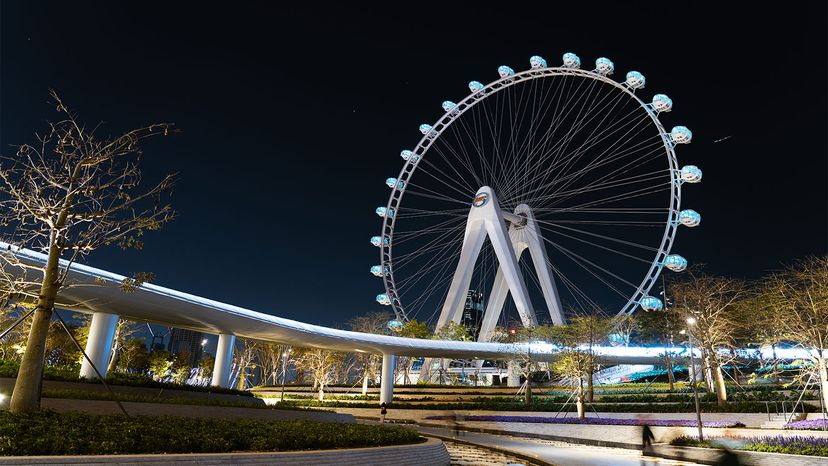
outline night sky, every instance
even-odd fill
[[[683,190],[683,206],[702,213],[702,226],[679,231],[676,249],[693,263],[707,263],[709,271],[753,279],[805,255],[826,253],[828,234],[826,119],[826,2],[786,2],[769,9],[753,4],[656,3],[614,2],[608,9],[587,1],[584,8],[568,10],[558,2],[545,2],[549,10],[508,1],[495,8],[462,1],[454,11],[439,3],[420,2],[386,8],[319,6],[295,9],[273,2],[178,6],[170,2],[47,3],[3,1],[0,64],[0,150],[10,153],[10,145],[34,141],[33,133],[55,114],[46,94],[53,87],[89,125],[105,120],[104,135],[159,121],[174,122],[183,132],[145,145],[145,180],[158,180],[167,172],[181,173],[173,200],[180,217],[161,232],[149,234],[144,251],[99,250],[88,259],[89,264],[121,273],[153,271],[158,284],[284,317],[328,325],[340,325],[353,315],[381,308],[373,301],[383,284],[367,272],[379,259],[369,240],[381,227],[373,209],[387,202],[386,177],[396,176],[401,166],[399,151],[419,141],[418,125],[441,116],[440,102],[464,98],[469,80],[493,81],[501,63],[523,71],[536,53],[556,65],[564,52],[577,52],[586,65],[603,55],[615,61],[617,80],[630,68],[643,72],[649,80],[645,95],[663,91],[675,101],[671,118],[693,129],[695,141],[679,152],[679,162],[698,164],[704,171],[703,184]]]

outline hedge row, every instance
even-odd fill
[[[117,393],[117,400],[123,402],[156,403],[186,405],[194,405],[272,409],[300,409],[295,407],[277,406],[269,406],[251,397],[245,397],[234,400],[226,400],[214,398],[201,398],[170,396],[161,397],[138,394]],[[108,392],[74,389],[44,388],[42,396],[46,398],[92,400],[114,400]]]
[[[112,385],[133,386],[153,388],[176,389],[181,390],[252,396],[252,394],[246,391],[211,386],[207,387],[162,382],[158,382],[145,374],[138,374],[118,372],[110,372],[106,378],[106,382]],[[100,380],[83,378],[79,376],[80,364],[57,366],[45,365],[43,377],[45,380],[101,384]],[[0,377],[11,378],[16,378],[19,370],[19,363],[12,360],[0,360]]]
[[[828,456],[828,439],[812,437],[788,437],[776,436],[774,437],[760,437],[743,439],[743,444],[737,448],[739,450],[791,454],[814,456]],[[675,438],[671,443],[673,445],[712,448],[718,448],[720,439],[714,438],[709,438],[704,441],[700,441],[694,437],[683,437]]]
[[[219,453],[241,451],[281,451],[369,447],[418,443],[422,440],[414,430],[396,426],[390,427],[357,424],[325,423],[310,421],[272,421],[207,419],[149,416],[110,416],[42,411],[26,414],[15,414],[0,411],[0,455],[80,455],[190,453]]]

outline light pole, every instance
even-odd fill
[[[291,348],[288,349],[282,353],[282,381],[281,388],[280,403],[283,401],[285,388],[286,370],[287,362],[287,358],[291,351]]]
[[[699,442],[703,441],[703,433],[701,413],[698,392],[696,385],[696,372],[693,359],[693,354],[692,333],[690,330],[692,326],[696,324],[696,319],[692,317],[688,317],[686,321],[688,325],[687,331],[690,363],[690,369],[692,372],[691,385],[693,389],[699,437]]]

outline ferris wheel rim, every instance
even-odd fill
[[[646,113],[658,131],[669,164],[670,180],[670,202],[667,219],[661,242],[645,277],[624,306],[616,313],[616,317],[632,313],[640,300],[648,294],[662,270],[665,258],[670,254],[678,229],[681,200],[681,182],[674,144],[669,137],[669,133],[658,118],[658,112],[636,95],[633,89],[596,71],[565,67],[546,67],[526,70],[502,77],[485,85],[481,89],[472,92],[439,117],[435,123],[422,137],[411,151],[413,156],[406,160],[393,186],[385,207],[388,212],[396,211],[401,203],[409,180],[433,143],[438,140],[444,130],[448,128],[466,112],[490,97],[517,84],[538,79],[565,76],[573,76],[590,79],[610,85],[634,100]],[[405,322],[410,320],[398,295],[395,283],[392,251],[394,243],[393,238],[396,215],[385,215],[382,221],[380,248],[380,265],[384,272],[382,276],[386,294],[397,320]]]

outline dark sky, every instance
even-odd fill
[[[51,86],[89,125],[104,120],[112,133],[156,121],[173,121],[183,133],[145,147],[145,179],[156,180],[169,171],[181,173],[173,201],[181,217],[160,233],[150,234],[143,253],[102,250],[90,257],[90,264],[118,272],[153,271],[159,284],[285,317],[333,326],[355,314],[378,309],[373,299],[382,285],[367,269],[377,262],[377,251],[367,240],[380,229],[373,208],[386,203],[388,190],[382,181],[400,171],[399,151],[418,142],[418,124],[433,121],[441,114],[440,101],[465,97],[469,80],[494,81],[498,64],[525,70],[530,56],[538,53],[557,65],[563,52],[576,51],[587,64],[602,55],[612,58],[620,72],[635,68],[648,76],[648,92],[666,92],[675,102],[673,116],[694,130],[695,141],[678,155],[683,163],[696,163],[705,171],[703,184],[686,190],[684,205],[703,213],[702,227],[678,232],[677,247],[691,262],[704,262],[712,272],[753,278],[807,254],[825,254],[828,235],[826,121],[826,2],[786,2],[773,5],[681,2],[674,5],[613,2],[613,8],[586,1],[581,9],[568,9],[559,2],[543,2],[549,9],[507,1],[496,8],[462,1],[453,11],[438,1],[381,8],[312,5],[302,9],[286,8],[278,2],[235,2],[216,6],[142,2],[3,2],[0,66],[0,147],[29,142],[53,112],[46,95]]]

